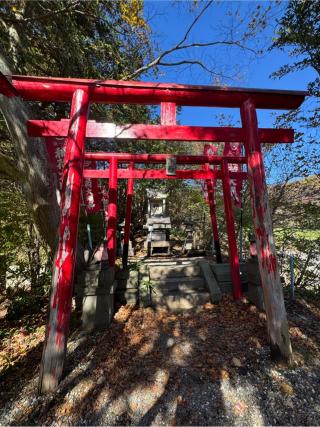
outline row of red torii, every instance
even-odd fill
[[[292,143],[294,139],[293,129],[258,129],[256,109],[275,109],[288,110],[298,108],[306,97],[306,92],[233,88],[206,86],[193,86],[125,81],[101,81],[93,80],[1,75],[0,80],[0,93],[8,97],[18,96],[28,101],[72,102],[69,120],[54,121],[32,120],[27,123],[29,137],[66,137],[66,149],[62,181],[62,193],[60,211],[59,239],[53,267],[52,291],[40,379],[40,390],[45,393],[56,389],[63,373],[71,308],[80,204],[81,183],[83,178],[107,178],[109,183],[109,194],[107,240],[110,266],[115,264],[117,213],[117,179],[128,179],[124,247],[125,251],[124,264],[127,262],[127,246],[129,237],[134,179],[193,179],[206,181],[214,238],[215,242],[219,240],[215,212],[213,180],[222,179],[234,299],[241,299],[241,288],[230,185],[230,179],[249,179],[252,213],[257,249],[259,268],[262,284],[272,356],[291,362],[292,354],[282,288],[277,263],[261,147],[261,143]],[[165,163],[169,154],[137,154],[101,152],[93,153],[85,152],[85,138],[104,138],[120,140],[163,140],[170,141],[241,142],[244,146],[245,155],[236,157],[204,155],[197,156],[185,155],[174,156],[178,164],[202,165],[201,169],[178,169],[175,176],[168,176],[165,169],[136,169],[135,164]],[[99,123],[88,120],[89,103],[161,105],[161,125],[130,124],[121,126],[108,123]],[[176,125],[176,106],[198,106],[240,108],[242,128],[185,126]],[[108,161],[110,167],[104,170],[84,169],[84,159]],[[231,172],[228,166],[229,162],[247,165],[247,171]],[[127,164],[128,168],[119,168],[119,164]],[[218,165],[217,169],[211,169],[209,165]]]

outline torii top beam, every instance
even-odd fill
[[[24,100],[65,102],[71,101],[73,93],[79,88],[88,91],[90,102],[98,103],[139,104],[151,105],[163,102],[170,102],[182,106],[202,106],[239,108],[249,97],[254,103],[256,108],[265,109],[295,109],[299,107],[308,93],[303,91],[269,90],[247,88],[183,85],[163,83],[149,83],[133,81],[123,81],[64,78],[53,78],[15,75],[7,77],[13,87],[12,95],[18,93]],[[2,78],[0,82],[0,92],[8,95],[8,83]]]

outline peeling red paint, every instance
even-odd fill
[[[62,183],[62,192],[58,247],[55,256],[52,283],[52,293],[50,306],[49,321],[47,327],[47,338],[43,358],[43,371],[53,377],[58,382],[62,372],[63,356],[69,330],[69,324],[73,287],[73,278],[75,259],[75,251],[77,239],[78,221],[80,206],[80,194],[84,157],[84,144],[89,103],[88,94],[82,90],[77,90],[74,95],[70,115],[70,128],[66,144],[66,150]]]
[[[118,183],[117,172],[118,162],[116,158],[112,158],[110,161],[110,166],[109,189],[109,194],[108,201],[109,199],[108,210],[107,239],[108,258],[110,266],[114,266],[116,257],[116,239],[117,217],[117,197]]]
[[[228,163],[225,159],[221,164],[222,176],[223,176],[222,180],[223,192],[225,211],[227,230],[229,247],[229,254],[231,269],[233,292],[234,299],[237,300],[242,297],[242,290],[240,277],[239,262],[238,256],[234,223],[233,210],[230,188],[230,175],[229,170]]]
[[[261,151],[255,109],[254,105],[248,101],[246,105],[243,106],[241,111],[243,124],[246,134],[246,142],[245,146],[248,162],[248,176],[251,198],[252,212],[255,229],[257,250],[260,267],[260,273],[263,283],[269,283],[267,279],[269,275],[270,280],[280,281],[274,244],[273,243],[273,238],[270,242],[270,236],[272,239],[272,225],[267,192],[263,160],[263,156]]]

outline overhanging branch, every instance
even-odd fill
[[[123,77],[123,80],[128,80],[133,79],[152,68],[158,66],[168,66],[193,65],[197,65],[204,69],[207,72],[213,75],[219,75],[200,60],[196,59],[192,60],[170,61],[164,61],[162,60],[174,52],[190,49],[194,47],[209,47],[222,45],[229,46],[234,46],[239,48],[256,54],[257,52],[253,49],[241,43],[241,40],[222,40],[203,42],[185,43],[192,30],[202,16],[212,4],[212,0],[205,4],[205,5],[194,19],[179,42],[171,48],[164,51],[147,64],[144,65],[133,72]]]

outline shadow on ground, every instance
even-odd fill
[[[196,312],[173,315],[165,311],[155,312],[151,309],[134,309],[130,306],[123,307],[117,314],[109,330],[86,337],[75,334],[70,341],[66,376],[57,392],[53,396],[36,398],[35,390],[31,388],[29,398],[15,399],[5,407],[0,423],[27,425],[162,425],[304,425],[319,424],[320,418],[318,345],[312,332],[309,336],[294,317],[290,324],[294,347],[297,351],[297,361],[294,367],[290,368],[273,365],[269,359],[269,351],[266,335],[265,315],[245,302],[236,304],[226,296],[219,305],[207,304]],[[308,412],[303,401],[308,397]],[[21,411],[12,410],[18,405]],[[308,354],[307,364],[303,354]]]

